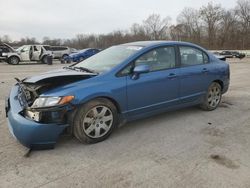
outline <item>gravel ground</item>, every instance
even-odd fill
[[[9,133],[4,110],[4,100],[15,81],[14,77],[22,78],[49,70],[58,68],[62,66],[58,62],[51,66],[39,64],[12,66],[0,62],[0,187],[129,187],[227,187],[250,187],[250,81],[249,77],[250,67],[250,59],[234,60],[230,62],[231,70],[231,85],[228,93],[224,95],[220,106],[216,111],[206,112],[194,107],[172,112],[168,112],[154,117],[129,123],[115,131],[107,141],[92,145],[82,145],[76,139],[65,136],[61,137],[54,150],[33,151],[27,158],[26,154],[28,150],[19,144]]]

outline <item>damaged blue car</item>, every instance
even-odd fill
[[[16,139],[20,141],[23,145],[32,149],[38,149],[53,148],[59,136],[64,130],[69,130],[81,143],[94,143],[102,141],[109,137],[110,135],[120,123],[142,118],[167,111],[197,105],[208,111],[216,109],[220,103],[222,95],[228,90],[230,78],[229,66],[225,61],[221,61],[201,47],[190,43],[161,41],[144,41],[124,44],[111,47],[79,63],[61,69],[22,79],[16,79],[17,83],[13,87],[6,101],[6,114],[10,131]]]

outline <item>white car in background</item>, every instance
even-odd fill
[[[69,56],[70,54],[78,52],[77,51],[76,49],[64,46],[50,46],[51,49],[53,53],[53,58],[57,59],[61,59],[62,60]]]
[[[30,62],[35,61],[45,63],[47,63],[47,59],[49,56],[53,56],[53,54],[50,48],[50,46],[44,45],[23,45],[14,52],[4,53],[3,52],[2,56],[5,56],[7,60],[7,63],[14,65],[20,64],[18,63],[20,62]]]

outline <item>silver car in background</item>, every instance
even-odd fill
[[[70,55],[72,53],[78,52],[77,51],[76,49],[64,46],[52,46],[50,47],[53,53],[53,57],[56,59],[60,59],[60,60],[64,59]]]
[[[51,49],[50,51],[50,46],[44,45],[24,45],[15,50],[16,51],[6,53],[2,53],[2,56],[6,57],[7,63],[14,65],[16,65],[20,63],[21,62],[30,62],[34,61],[38,62],[47,63],[47,59],[49,56],[53,56]]]

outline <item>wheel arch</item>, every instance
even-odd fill
[[[217,79],[217,80],[212,81],[219,84],[220,84],[222,91],[224,87],[224,82],[221,80]]]
[[[20,62],[21,60],[21,58],[17,55],[10,55],[8,58],[8,60],[13,57],[15,57],[19,59]]]
[[[14,64],[10,63],[10,59],[14,57],[18,59],[18,63],[17,63],[18,65],[21,61],[21,59],[18,55],[14,54],[12,55],[11,55],[7,58],[6,62],[9,64],[13,65]]]
[[[65,53],[60,57],[69,56],[69,54]]]
[[[41,55],[40,61],[41,59],[42,61],[44,57],[45,58],[47,55],[48,57],[48,54],[45,54]]]
[[[101,95],[102,96],[97,96],[90,98],[89,98],[85,101],[80,103],[83,104],[87,103],[96,99],[101,99],[99,98],[103,99],[106,99],[113,103],[116,108],[118,113],[120,114],[121,112],[121,108],[118,102],[113,98],[109,96]]]

